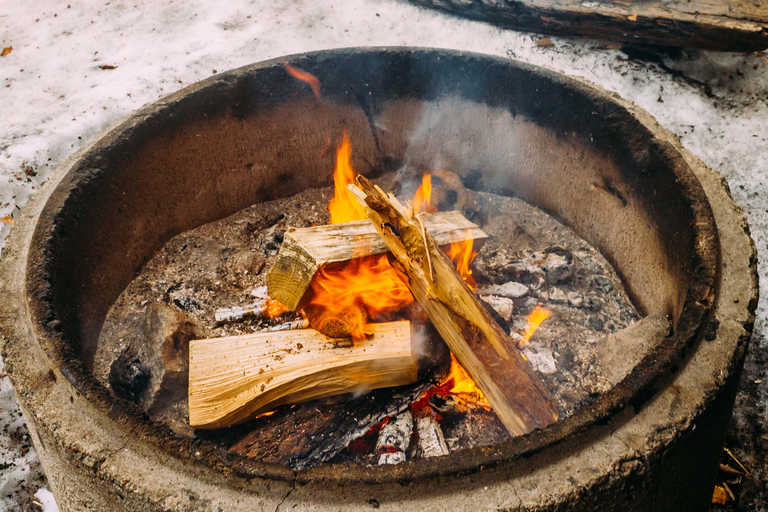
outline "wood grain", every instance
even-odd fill
[[[387,248],[368,220],[340,224],[294,229],[287,232],[277,258],[266,277],[270,297],[279,301],[294,311],[299,307],[313,277],[321,266],[345,262],[355,258],[387,252]],[[469,221],[460,213],[455,211],[424,214],[424,223],[427,230],[435,239],[439,245],[445,246],[458,241],[473,240],[477,251],[487,236],[477,225]]]
[[[312,329],[272,332],[191,341],[189,348],[189,418],[191,427],[205,429],[227,427],[250,419],[260,412],[272,410],[283,404],[291,404],[324,397],[363,390],[399,386],[414,383],[418,377],[418,364],[416,351],[412,349],[410,321],[401,321],[370,325],[373,335],[368,339],[353,343],[349,340],[333,340]]]

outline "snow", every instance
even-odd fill
[[[14,47],[0,62],[0,217],[17,214],[57,165],[105,128],[145,104],[222,70],[293,53],[348,46],[392,45],[443,47],[515,58],[585,78],[639,104],[680,137],[684,145],[728,179],[735,198],[747,213],[762,261],[768,261],[768,193],[768,148],[765,121],[768,117],[768,65],[765,54],[723,54],[689,51],[651,63],[633,60],[619,50],[600,50],[605,41],[553,38],[554,46],[542,47],[535,45],[540,36],[508,31],[418,8],[397,0],[230,0],[226,2],[119,0],[109,2],[86,0],[68,5],[52,0],[31,2],[5,2],[0,17],[0,47]],[[8,428],[0,432],[0,511],[25,506],[36,491],[40,502],[50,503],[50,495],[39,489],[43,480],[33,450],[26,450],[22,424],[7,377],[0,380],[0,426]],[[760,303],[755,342],[757,348],[765,348],[766,293]],[[12,226],[0,222],[0,252]]]

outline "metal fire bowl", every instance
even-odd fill
[[[288,61],[320,78],[322,100],[284,71],[281,61],[269,61],[210,77],[139,111],[64,164],[23,213],[3,254],[0,311],[6,360],[35,443],[62,510],[257,510],[295,505],[299,508],[457,510],[498,509],[555,510],[707,510],[753,319],[757,292],[755,253],[743,213],[733,203],[723,179],[682,148],[678,140],[637,107],[586,82],[515,61],[445,50],[387,48],[325,51],[291,57]],[[89,372],[100,328],[109,308],[149,258],[173,235],[229,215],[249,205],[330,184],[334,156],[328,142],[337,140],[346,128],[353,145],[353,166],[362,174],[375,175],[407,162],[456,171],[470,188],[517,196],[555,216],[600,250],[619,272],[637,308],[645,314],[664,312],[673,319],[674,333],[651,351],[619,385],[573,415],[549,427],[498,445],[386,467],[326,465],[300,472],[236,456],[216,446],[174,436],[166,426],[151,422],[135,405],[114,398]]]

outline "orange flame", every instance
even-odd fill
[[[263,314],[269,318],[274,318],[279,316],[291,310],[286,306],[280,302],[274,299],[267,299],[265,308],[262,314]]]
[[[319,90],[320,84],[319,80],[313,75],[300,69],[293,67],[283,60],[283,64],[286,71],[294,77],[308,84],[309,84],[317,98],[320,99],[320,94]]]
[[[452,378],[453,382],[453,386],[450,390],[451,393],[466,393],[475,394],[479,396],[482,401],[487,401],[483,393],[477,386],[474,381],[458,361],[452,353],[451,355],[451,367],[449,377],[443,382],[448,383]]]
[[[449,247],[448,251],[448,255],[456,266],[457,270],[463,279],[472,290],[478,285],[472,276],[471,264],[479,252],[473,251],[473,239],[467,239],[459,242],[452,242]]]
[[[523,344],[527,343],[531,338],[541,323],[551,316],[551,311],[539,305],[537,305],[527,318],[527,324],[523,336]]]
[[[373,317],[378,314],[398,310],[413,302],[413,296],[395,269],[390,265],[386,254],[353,259],[342,268],[337,270],[322,269],[311,283],[312,297],[309,304],[322,307],[329,311],[341,312],[354,308],[356,303],[362,301],[369,316]],[[363,323],[352,335],[353,339],[364,339],[366,335]]]
[[[431,205],[431,196],[432,190],[431,173],[422,175],[422,182],[415,194],[413,200],[413,206],[414,212],[433,212],[437,211],[435,207]]]
[[[334,186],[335,194],[329,203],[328,207],[330,214],[330,220],[331,224],[336,224],[359,220],[367,219],[364,208],[357,201],[347,187],[355,181],[356,173],[350,164],[351,150],[351,144],[347,135],[346,131],[344,131],[341,145],[338,147],[336,164],[334,172]]]

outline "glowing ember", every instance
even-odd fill
[[[283,64],[286,71],[294,77],[308,84],[309,84],[317,98],[320,99],[320,94],[319,90],[320,84],[319,80],[311,74],[300,69],[294,67],[290,65],[284,61]]]
[[[478,395],[481,401],[486,401],[485,397],[481,390],[477,387],[474,381],[460,364],[453,354],[451,354],[451,367],[449,376],[445,382],[453,381],[453,386],[450,390],[451,393],[466,393]]]
[[[413,206],[414,212],[434,212],[438,210],[435,207],[431,205],[431,195],[432,191],[431,174],[427,173],[422,176],[422,182],[415,194],[413,200]]]
[[[357,201],[347,187],[355,181],[356,173],[350,164],[351,150],[351,144],[346,132],[344,130],[342,144],[338,147],[336,164],[334,172],[334,196],[329,203],[328,207],[330,214],[330,224],[336,224],[359,220],[367,219],[364,208]]]
[[[477,284],[472,276],[472,271],[470,267],[478,253],[473,250],[473,239],[467,239],[460,242],[452,242],[449,247],[448,251],[448,255],[456,266],[458,272],[470,288],[474,290]]]
[[[527,324],[523,336],[523,343],[527,343],[533,335],[541,323],[545,320],[550,317],[551,313],[549,310],[539,305],[537,305],[527,318]]]

